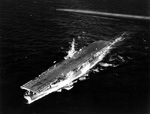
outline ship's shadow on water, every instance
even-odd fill
[[[76,7],[81,9],[83,6],[77,2],[73,2],[70,6],[70,2],[66,3],[60,2],[60,3],[49,1],[45,2],[37,1],[37,3],[33,1],[13,1],[4,1],[1,13],[2,18],[0,18],[1,23],[0,28],[0,104],[0,113],[5,114],[149,114],[149,70],[149,56],[150,49],[149,46],[149,21],[129,20],[125,19],[109,18],[82,14],[61,12],[54,10],[58,8],[74,8]],[[128,33],[126,40],[115,46],[106,57],[91,70],[86,80],[77,82],[71,90],[62,90],[62,92],[58,92],[52,93],[31,104],[26,104],[27,102],[23,97],[25,91],[19,87],[28,81],[33,79],[54,64],[54,60],[57,63],[61,62],[67,54],[67,52],[70,48],[73,37],[75,40],[75,49],[78,50],[85,46],[87,46],[94,41],[103,40],[108,41],[118,37],[123,33]],[[105,7],[101,5],[100,9],[96,4],[95,11],[105,11]],[[93,3],[90,6],[84,5],[85,8],[94,10]],[[114,10],[120,13],[119,8]],[[82,4],[88,4],[84,0]],[[138,14],[137,10],[134,14]],[[95,72],[97,68],[99,72]],[[126,13],[129,9],[125,11]],[[139,14],[141,14],[141,10]]]

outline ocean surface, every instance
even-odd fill
[[[107,0],[94,0],[90,1],[86,0],[21,0],[2,0],[0,3],[0,114],[146,114],[150,113],[149,106],[149,92],[150,60],[149,62],[150,54],[150,36],[149,32],[150,28],[150,21],[130,19],[113,18],[94,15],[82,14],[70,12],[64,12],[56,11],[56,8],[79,9],[127,14],[136,15],[149,16],[149,10],[148,1],[126,0],[115,0],[111,1]],[[70,91],[64,90],[62,92],[50,94],[43,98],[29,105],[28,105],[23,97],[25,91],[19,88],[21,85],[36,77],[51,66],[54,65],[54,60],[57,63],[63,60],[70,48],[73,37],[75,40],[76,46],[76,50],[78,50],[92,42],[100,40],[104,40],[108,41],[119,36],[124,33],[128,33],[126,36],[127,40],[123,41],[121,45],[116,47],[104,58],[103,63],[113,64],[117,67],[110,66],[106,67],[98,65],[93,69],[99,69],[99,72],[90,71],[88,79],[82,81],[78,81]]]

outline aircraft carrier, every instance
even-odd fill
[[[21,89],[23,89],[27,90],[24,96],[25,99],[27,99],[28,103],[29,104],[49,94],[53,92],[58,92],[62,90],[63,89],[67,89],[67,90],[71,89],[74,82],[78,79],[82,77],[85,77],[85,74],[87,74],[91,68],[95,66],[98,62],[102,60],[116,44],[117,43],[125,39],[123,38],[125,37],[121,36],[117,38],[109,41],[104,41],[100,40],[90,44],[86,47],[84,47],[78,51],[75,52],[72,57],[68,58],[65,60],[61,62],[54,65],[34,79],[28,82],[21,86]]]

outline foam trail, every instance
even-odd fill
[[[106,16],[115,17],[126,18],[137,19],[146,20],[150,20],[150,16],[145,16],[133,15],[125,14],[111,13],[104,12],[94,11],[85,10],[73,9],[55,9],[58,11],[64,11],[71,12],[82,13],[86,14],[99,15]]]

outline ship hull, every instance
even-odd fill
[[[35,79],[28,82],[22,86],[20,87],[23,89],[27,90],[26,94],[25,94],[24,98],[28,100],[28,104],[29,104],[49,94],[53,92],[60,91],[62,90],[60,89],[67,89],[67,90],[71,89],[74,82],[76,80],[84,76],[92,68],[100,61],[106,56],[116,43],[123,40],[121,37],[117,39],[116,39],[113,41],[98,41],[93,43],[88,46],[83,48],[82,50],[75,53],[73,57],[66,60],[51,67],[36,78]]]

